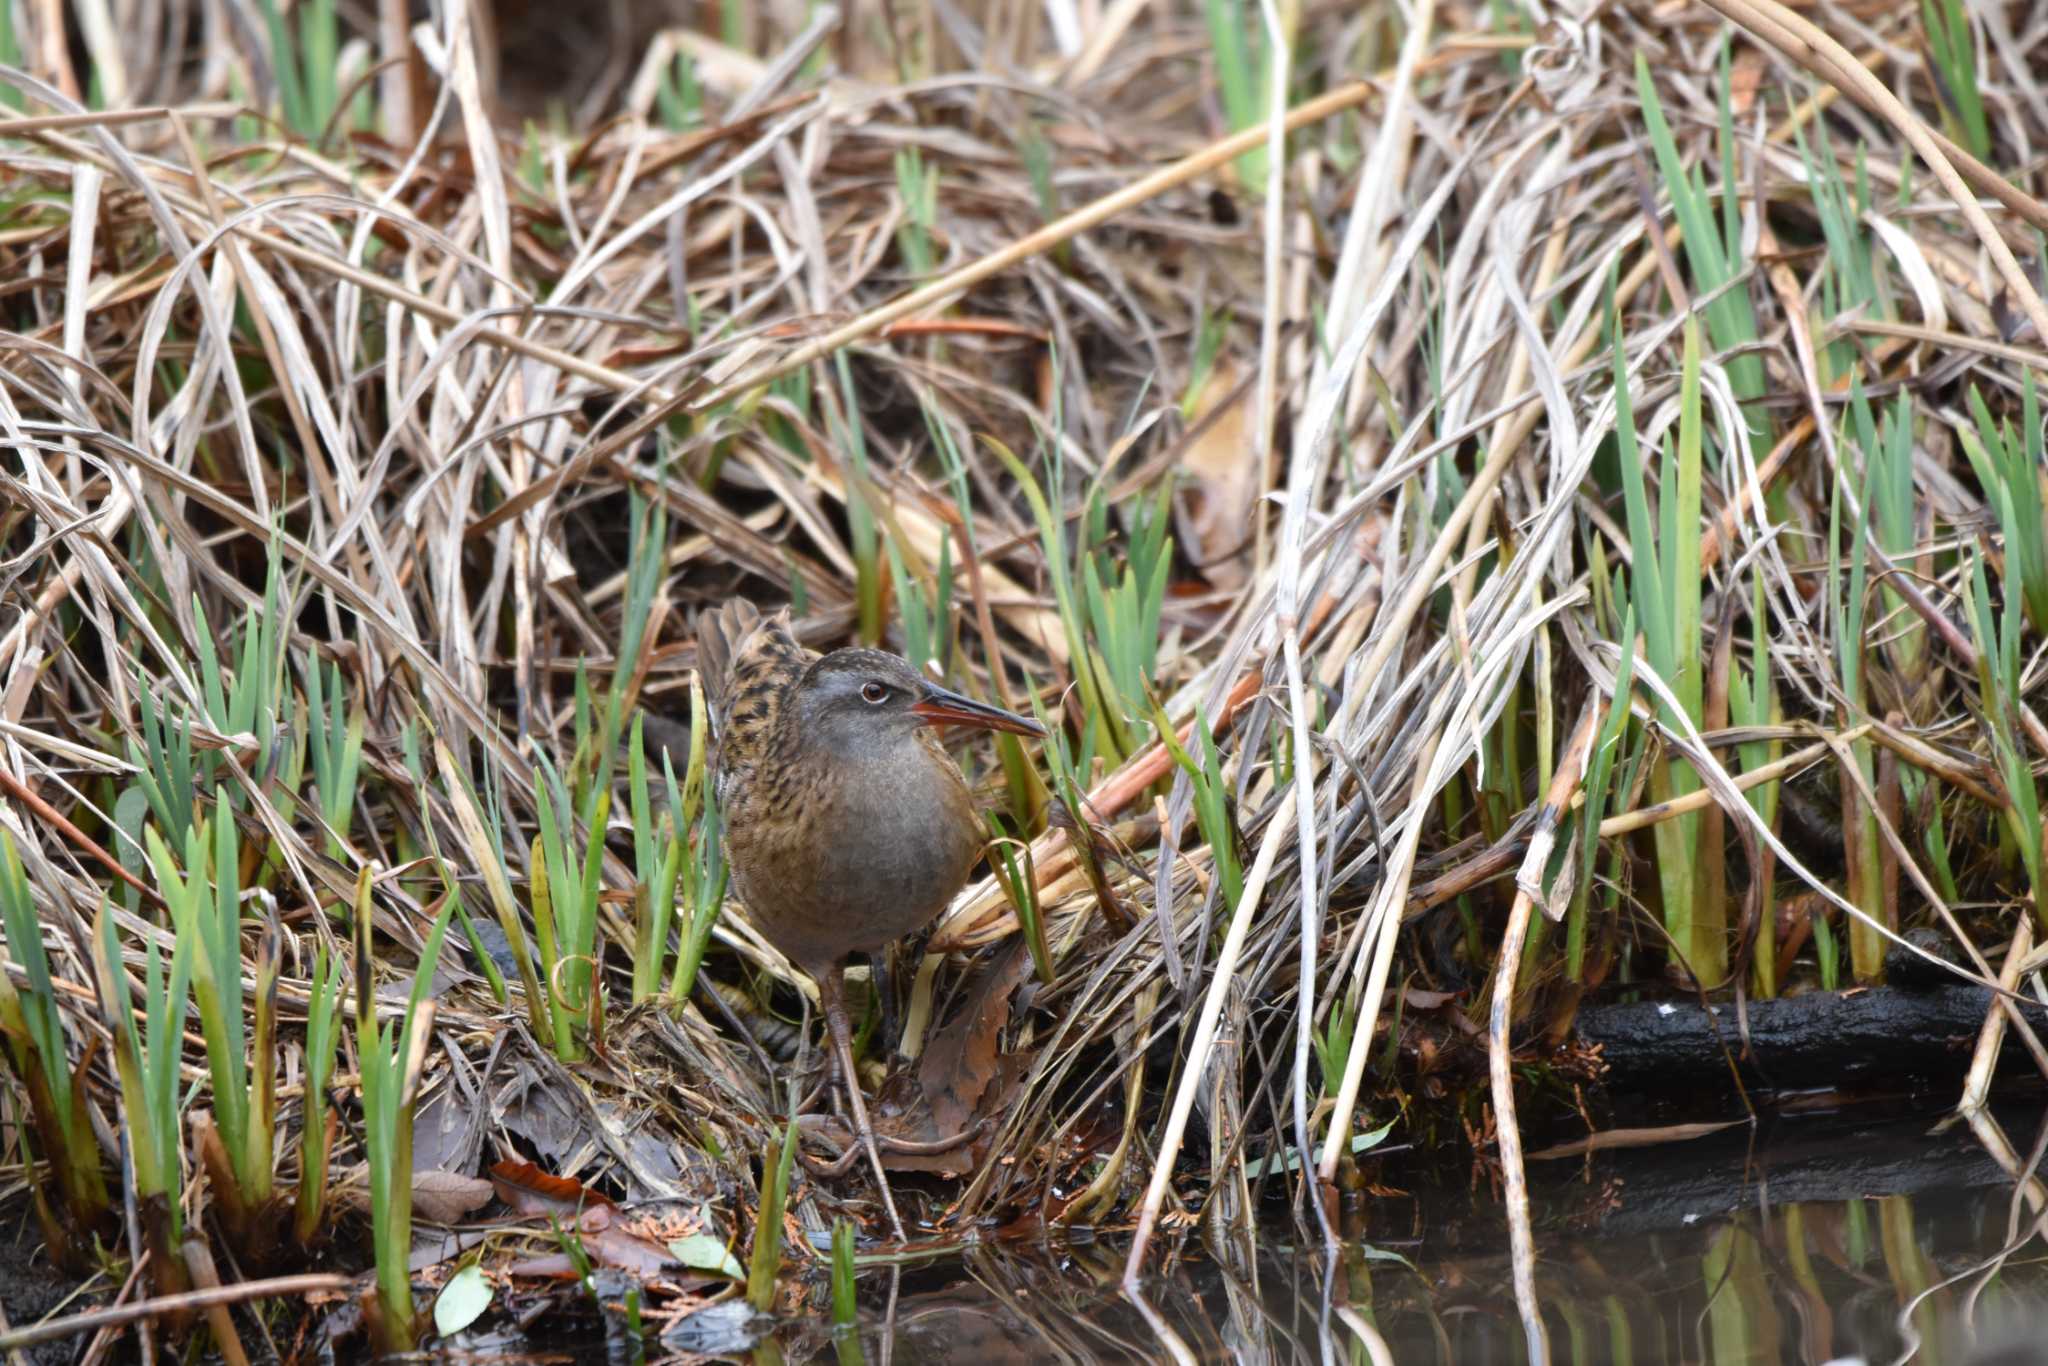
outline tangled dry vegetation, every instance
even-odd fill
[[[411,1218],[458,1225],[495,1194],[527,1229],[417,1234],[436,1282],[480,1245],[500,1277],[553,1256],[545,1215],[581,1210],[582,1250],[703,1303],[750,1249],[755,1289],[812,1264],[835,1217],[873,1218],[863,1171],[819,1174],[843,1138],[828,1120],[787,1128],[802,977],[728,904],[692,675],[696,614],[734,594],[790,606],[808,643],[884,642],[963,689],[1055,721],[1050,745],[970,751],[1000,829],[988,873],[900,963],[901,1057],[869,1035],[871,1062],[908,1200],[946,1238],[984,1223],[1133,1225],[1246,1228],[1262,1195],[1329,1233],[1355,1158],[1431,1096],[1517,1161],[1505,1086],[1485,1100],[1486,1038],[1569,1081],[1598,1067],[1560,1042],[1586,993],[1678,986],[1752,995],[1876,980],[1889,934],[1933,923],[1977,975],[2026,958],[2041,886],[2042,421],[2041,12],[2026,4],[1831,4],[1800,11],[1847,47],[1833,50],[1772,0],[1650,5],[1181,6],[1140,0],[1069,36],[1070,5],[898,6],[661,35],[522,131],[502,54],[461,3],[413,33],[353,39],[322,5],[167,6],[177,31],[111,33],[74,8],[104,114],[79,107],[18,4],[4,157],[0,694],[12,1154],[59,1258],[79,1274],[125,1258],[156,1292],[365,1260],[347,1174],[364,1167],[385,1340],[412,1337]]]

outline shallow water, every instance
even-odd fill
[[[1692,1140],[1529,1164],[1539,1259],[1536,1280],[1551,1361],[1562,1363],[1924,1362],[2048,1366],[2048,1242],[2025,1242],[1992,1273],[1986,1264],[2035,1218],[1983,1143],[1961,1124],[1933,1132],[1943,1115],[1862,1108],[1787,1115]],[[1170,1360],[1176,1343],[1197,1361],[1372,1362],[1366,1344],[1334,1309],[1326,1318],[1323,1258],[1297,1254],[1283,1214],[1258,1252],[1255,1286],[1194,1249],[1175,1271],[1147,1283],[1142,1306],[1117,1293],[1125,1244],[1105,1236],[1024,1247],[975,1247],[936,1265],[863,1272],[859,1359],[872,1363]],[[1376,1332],[1395,1363],[1520,1363],[1532,1360],[1514,1302],[1504,1221],[1489,1189],[1422,1187],[1364,1198],[1353,1210],[1331,1297]],[[762,1321],[732,1307],[687,1320],[666,1346],[721,1360],[851,1361],[856,1346],[816,1322]],[[2037,1104],[1996,1115],[2023,1162],[2041,1136],[2046,1117]],[[634,1358],[616,1329],[604,1345],[585,1338],[570,1354],[585,1360]]]

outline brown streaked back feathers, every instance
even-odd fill
[[[715,733],[724,730],[736,699],[757,695],[763,684],[776,693],[794,684],[817,655],[799,644],[791,631],[786,607],[766,618],[746,599],[732,598],[716,611],[701,616],[698,625],[699,667]]]

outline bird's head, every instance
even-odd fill
[[[923,727],[949,725],[1042,737],[1047,733],[1036,721],[959,694],[924,679],[901,657],[870,648],[843,648],[819,658],[806,672],[796,693],[797,720],[806,736],[839,751],[864,749],[908,739]]]

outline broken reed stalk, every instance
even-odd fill
[[[1968,1115],[1983,1111],[1988,1103],[1991,1082],[2009,1018],[2019,1018],[2006,997],[1995,997],[1988,1011],[1966,1073],[1957,1106],[1959,1112]],[[2007,993],[2019,990],[2025,964],[2033,944],[2033,920],[2021,915],[2016,923],[1999,978],[1999,984]]]
[[[0,1351],[12,1352],[77,1335],[148,1320],[188,1314],[215,1306],[347,1291],[356,1278],[333,1273],[308,1273],[238,1282],[85,1311],[0,1333]]]
[[[1522,1149],[1514,1097],[1510,1035],[1515,999],[1515,984],[1534,902],[1529,886],[1540,886],[1552,841],[1539,838],[1532,841],[1529,857],[1525,860],[1499,952],[1489,1011],[1488,1068],[1509,1231],[1514,1294],[1533,1360],[1547,1355],[1547,1338],[1536,1294],[1534,1274],[1536,1257]],[[1583,777],[1602,708],[1587,705],[1556,768],[1542,807],[1554,817],[1563,812]],[[1627,707],[1627,697],[1611,699],[1609,706]]]

